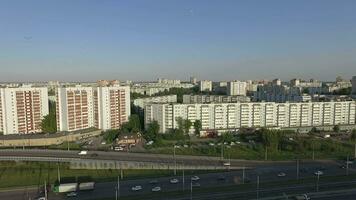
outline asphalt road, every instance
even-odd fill
[[[268,162],[264,164],[263,162],[258,162],[258,164],[252,169],[245,170],[245,177],[253,183],[256,183],[258,175],[261,183],[272,181],[279,181],[296,180],[297,173],[295,162],[290,162],[276,163],[272,165]],[[228,186],[241,184],[243,174],[243,170],[221,173],[201,174],[199,182],[202,188],[208,188],[217,186]],[[310,161],[306,162],[300,161],[299,168],[306,171],[298,174],[300,178],[311,177],[316,177],[313,173],[321,167],[326,175],[344,175],[347,171],[339,167],[340,163],[332,161],[324,162],[312,162]],[[120,181],[120,196],[140,195],[151,194],[151,190],[155,185],[148,183],[153,179],[141,179],[137,180],[124,180]],[[86,200],[104,198],[111,198],[115,196],[115,192],[116,182],[111,182],[109,183],[97,183],[95,190],[91,191],[80,192],[76,199],[81,200]],[[30,199],[27,197],[33,197],[37,190],[35,189],[31,191],[25,189],[14,191],[0,192],[0,200],[19,200]],[[157,178],[158,184],[156,184],[162,188],[162,191],[176,191],[183,190],[182,171],[178,171],[179,176],[173,178],[179,179],[179,184],[172,184],[168,182],[172,177],[167,177]],[[67,199],[64,194],[56,194],[50,193],[49,200],[56,200]],[[190,181],[190,176],[185,176],[185,190],[189,197]],[[139,185],[144,188],[140,191],[132,192],[131,187]],[[301,191],[315,191],[314,185],[301,189]],[[261,196],[274,194],[269,191],[263,192],[261,187]],[[277,177],[278,172],[283,172],[287,175],[284,177]],[[356,168],[351,167],[349,171],[351,173],[356,173]],[[222,181],[217,180],[219,176],[223,176],[227,179]],[[275,191],[275,195],[280,195],[283,191]],[[283,190],[297,192],[293,190],[293,188]],[[111,153],[107,154],[105,152],[105,156],[112,156]],[[74,154],[68,151],[69,155],[73,155]],[[336,188],[336,186],[332,186],[331,188]],[[166,197],[162,197],[162,199],[167,199]],[[320,178],[322,182],[322,175]],[[253,197],[256,194],[252,194]],[[252,196],[246,196],[246,198]],[[207,197],[202,197],[203,199]]]

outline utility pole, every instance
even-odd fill
[[[120,198],[120,178],[118,175],[117,180],[117,199]]]
[[[183,187],[183,191],[185,191],[185,177],[184,164],[183,165],[182,171],[183,169],[182,174],[182,182],[183,186],[181,187]]]
[[[354,145],[354,158],[356,158],[356,142]]]
[[[346,175],[349,175],[349,155],[347,155],[346,168]]]
[[[47,193],[47,189],[46,182],[45,180],[44,188],[45,192],[44,190],[45,194],[45,200],[48,200]]]
[[[299,179],[299,159],[297,159],[296,162],[296,172],[297,176],[296,177],[298,181]]]
[[[176,175],[177,166],[176,163],[176,155],[175,148],[176,150],[176,146],[175,144],[173,148],[174,152],[173,150],[174,164],[174,175]]]
[[[313,142],[312,149],[313,149],[312,154],[312,160],[315,160],[315,147]],[[355,153],[355,155],[356,155],[356,154]]]
[[[193,198],[193,194],[192,196],[193,192],[192,179],[190,182],[190,200],[194,199]]]
[[[317,177],[317,181],[316,188],[316,192],[319,192],[319,183],[320,175],[318,172]]]
[[[243,185],[245,182],[245,166],[243,166],[243,169],[242,180]]]
[[[59,161],[57,164],[57,171],[58,179],[59,185],[61,181],[60,176]]]
[[[66,136],[67,140],[67,151],[70,151],[69,142],[69,131]]]
[[[260,179],[259,181],[259,176],[257,176],[257,182],[256,195],[256,199],[259,199],[259,185]]]
[[[221,159],[223,162],[224,156],[224,149],[223,145],[225,144],[221,143]]]

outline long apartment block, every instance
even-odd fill
[[[213,130],[236,129],[244,127],[278,127],[282,128],[299,127],[325,126],[340,125],[355,125],[355,101],[344,101],[342,102],[319,102],[297,103],[276,103],[272,102],[246,103],[224,103],[202,104],[155,104],[147,105],[145,111],[145,123],[146,125],[155,120],[160,126],[160,132],[165,133],[170,129],[178,127],[176,120],[179,117],[193,121],[197,120],[201,120],[203,130]]]
[[[23,134],[41,132],[41,122],[44,116],[49,114],[48,105],[48,93],[47,88],[43,87],[39,87],[23,86],[24,87],[8,88],[0,88],[0,131],[4,134]]]
[[[123,123],[127,122],[130,115],[130,90],[128,86],[110,86],[88,87],[77,86],[73,87],[61,87],[57,89],[56,100],[57,130],[62,131],[74,131],[94,127],[105,130],[110,129],[118,129]]]

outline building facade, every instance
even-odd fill
[[[250,102],[250,97],[244,96],[236,96],[218,95],[183,95],[183,103],[187,104],[194,103],[229,103],[246,102]]]
[[[49,112],[48,107],[48,91],[46,87],[40,87],[22,86],[24,87],[10,88],[0,88],[0,131],[4,134],[16,134],[18,133],[23,134],[41,132],[41,123],[44,116],[48,115]]]
[[[145,123],[148,124],[155,120],[160,126],[160,132],[164,133],[173,128],[178,128],[176,120],[179,116],[184,119],[188,119],[195,123],[196,119],[201,121],[203,130],[225,130],[252,127],[254,128],[265,127],[275,128],[312,127],[340,125],[355,125],[355,101],[346,101],[344,102],[319,102],[297,103],[276,103],[272,102],[254,103],[227,103],[205,104],[154,104],[146,106],[145,115]]]
[[[134,99],[133,104],[139,113],[143,114],[144,109],[146,105],[150,104],[159,103],[177,103],[177,95],[167,95],[163,96],[151,97]]]
[[[352,81],[352,94],[355,94],[356,96],[356,76],[353,76]]]
[[[57,130],[62,131],[72,131],[95,127],[102,130],[113,129],[118,129],[123,123],[127,122],[131,113],[130,106],[130,91],[129,86],[122,86],[112,85],[108,86],[100,84],[103,86],[95,87],[84,87],[80,86],[70,87],[64,87],[58,88],[56,96],[57,100],[56,108],[57,122]]]
[[[246,96],[246,86],[247,86],[246,82],[239,81],[235,80],[237,81],[231,81],[227,83],[227,95],[235,95]]]
[[[201,80],[200,82],[199,80],[199,85],[200,91],[208,91],[208,92],[212,91],[212,81],[208,80]]]

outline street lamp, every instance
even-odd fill
[[[180,147],[176,145],[173,146],[173,151],[174,165],[174,175],[176,175],[177,168],[176,157],[176,153],[175,149]]]

